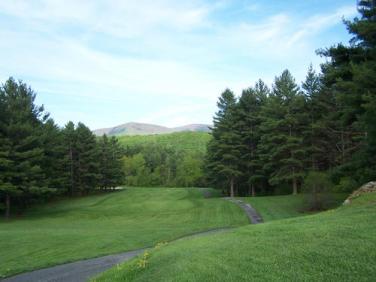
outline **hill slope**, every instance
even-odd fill
[[[376,275],[376,268],[374,264],[376,260],[376,193],[363,195],[348,206],[343,206],[338,209],[314,215],[274,221],[267,223],[242,227],[230,232],[183,240],[172,243],[157,250],[152,250],[145,268],[137,266],[137,260],[126,263],[105,273],[97,281],[372,281]]]
[[[151,124],[130,122],[116,126],[115,127],[98,129],[93,131],[98,137],[104,134],[111,136],[132,135],[141,135],[162,134],[169,133],[186,131],[201,132],[209,132],[209,125],[201,124],[193,124],[176,127],[171,128],[158,125]]]

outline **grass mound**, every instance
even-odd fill
[[[241,227],[229,232],[190,239],[181,240],[151,251],[147,256],[143,265],[139,264],[141,257],[112,269],[100,276],[96,281],[373,281],[376,276],[376,192],[360,196],[350,205],[313,215],[269,222],[264,224]]]
[[[8,222],[0,221],[0,277],[9,276],[16,273],[72,261],[151,246],[161,241],[174,239],[192,233],[220,227],[238,226],[248,223],[247,219],[242,210],[233,204],[218,198],[205,199],[203,195],[204,189],[164,188],[131,188],[121,192],[55,202],[29,211],[24,217]]]
[[[249,203],[258,211],[262,218],[264,222],[275,220],[307,215],[310,214],[305,212],[306,208],[306,203],[308,195],[300,194],[298,195],[269,196],[255,197],[249,197],[241,198],[241,200]],[[327,209],[336,207],[339,203],[343,202],[347,195],[348,194],[333,194],[328,196],[331,200],[327,204]]]

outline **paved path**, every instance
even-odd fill
[[[5,282],[43,282],[60,282],[64,281],[77,282],[86,281],[90,278],[108,269],[117,264],[128,260],[136,256],[144,251],[143,249],[133,251],[91,259],[60,265],[48,268],[25,273],[1,280]]]
[[[228,197],[225,198],[225,199],[234,203],[240,206],[245,212],[249,219],[252,224],[256,224],[261,223],[263,222],[262,218],[257,212],[249,203],[245,203],[242,201],[234,198]]]
[[[133,258],[145,251],[147,249],[139,249],[137,250],[96,258],[79,261],[60,265],[21,274],[1,280],[3,282],[84,282],[97,275],[109,269],[119,263],[124,262]],[[174,241],[185,238],[227,231],[233,228],[218,228],[202,232],[199,232],[178,238]]]

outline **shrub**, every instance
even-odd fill
[[[312,211],[313,210],[323,210],[327,206],[330,201],[330,192],[333,186],[327,174],[322,172],[312,171],[304,178],[303,190],[307,195],[306,199],[307,209]]]

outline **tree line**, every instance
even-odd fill
[[[180,149],[176,146],[172,146],[168,144],[152,143],[154,142],[130,146],[126,146],[123,161],[125,176],[125,184],[131,186],[152,186],[175,187],[190,187],[203,185],[204,177],[202,167],[203,166],[204,154],[198,150],[188,151]]]
[[[86,125],[82,123],[75,124],[71,121],[63,128],[59,128],[43,107],[35,105],[35,99],[36,95],[32,89],[22,82],[9,78],[0,88],[0,199],[3,204],[0,208],[5,210],[5,216],[9,217],[10,213],[11,201],[21,208],[29,204],[57,194],[78,195],[85,195],[97,189],[106,190],[122,184],[123,180],[123,173],[121,148],[116,139],[104,136],[98,140]]]
[[[244,90],[238,99],[229,88],[222,93],[217,104],[219,109],[213,120],[212,139],[209,143],[205,164],[205,173],[209,184],[224,189],[229,195],[254,195],[258,193],[274,193],[278,190],[289,190],[296,195],[304,183],[306,176],[311,184],[316,177],[329,178],[335,190],[349,191],[368,181],[376,179],[376,9],[367,1],[361,1],[360,8],[361,17],[345,23],[348,30],[353,37],[348,46],[341,44],[317,51],[319,55],[328,59],[321,67],[321,73],[316,73],[311,66],[304,82],[299,86],[288,69],[275,79],[271,89],[261,80],[252,87]]]

